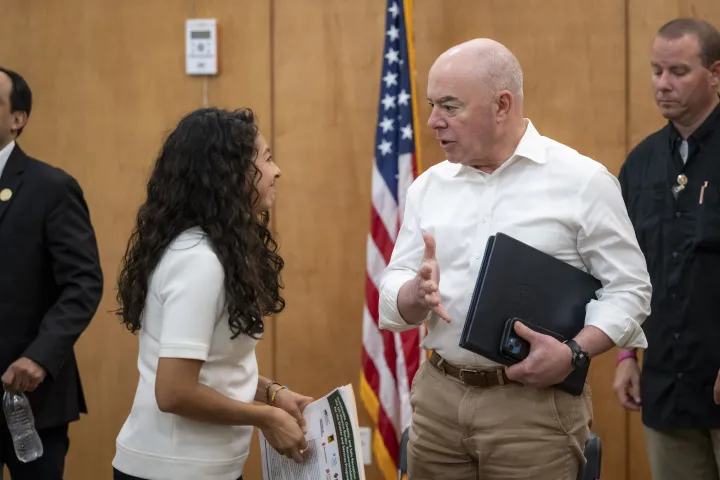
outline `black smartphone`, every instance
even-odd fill
[[[530,351],[530,343],[515,332],[514,325],[516,322],[520,322],[533,330],[553,337],[562,342],[565,340],[561,335],[538,326],[518,318],[514,317],[506,321],[501,339],[500,352],[505,357],[519,361],[524,360],[528,355]]]

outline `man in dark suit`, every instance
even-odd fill
[[[44,447],[44,456],[27,464],[17,459],[4,415],[0,415],[0,473],[3,463],[7,465],[13,480],[61,480],[69,444],[68,424],[87,411],[73,348],[75,343],[94,315],[102,295],[103,281],[95,235],[81,188],[73,177],[61,170],[26,155],[15,142],[26,124],[31,110],[32,94],[25,80],[15,72],[0,68],[0,378],[6,391],[25,392],[32,407],[36,426]]]

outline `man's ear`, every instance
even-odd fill
[[[498,123],[502,122],[506,120],[514,104],[514,98],[511,93],[507,90],[503,90],[498,93],[496,99],[497,110],[496,115],[496,120]]]
[[[19,132],[27,123],[28,119],[27,113],[23,111],[17,111],[12,113],[13,117],[13,121],[11,125],[11,131],[15,133]]]

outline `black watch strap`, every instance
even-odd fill
[[[565,342],[572,351],[573,352],[572,365],[573,369],[582,368],[588,365],[589,359],[589,355],[587,351],[583,350],[578,343],[571,339]]]

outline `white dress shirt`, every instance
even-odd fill
[[[0,150],[0,177],[1,177],[8,160],[15,146],[15,142],[11,141],[10,143]]]
[[[423,342],[424,347],[435,351],[449,362],[458,366],[487,367],[498,364],[458,346],[488,237],[498,232],[502,232],[589,273],[602,282],[603,287],[587,306],[585,323],[599,328],[620,347],[647,347],[647,342],[640,325],[650,313],[651,287],[645,259],[639,247],[622,198],[619,182],[603,165],[562,144],[540,135],[530,121],[526,120],[528,126],[512,157],[490,175],[474,168],[445,161],[425,171],[408,189],[404,218],[391,259],[381,278],[379,309],[379,326],[396,332],[417,327],[405,322],[398,310],[397,300],[400,287],[415,276],[424,252],[423,232],[430,233],[436,240],[436,256],[440,272],[439,289],[442,303],[452,320],[449,325],[432,312],[427,318],[428,334]]]

